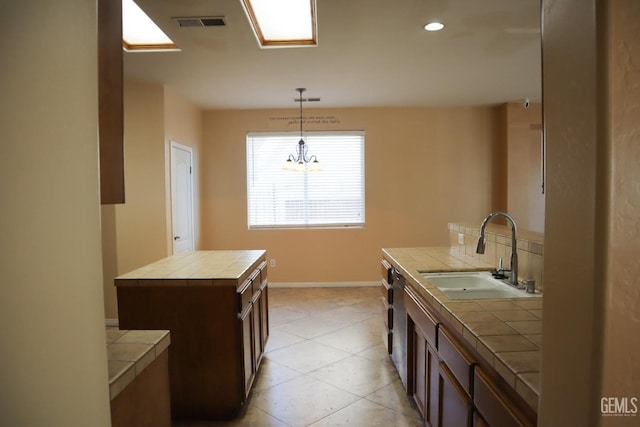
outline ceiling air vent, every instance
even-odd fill
[[[226,26],[226,22],[225,17],[221,16],[215,17],[189,17],[171,18],[181,27],[217,27]]]

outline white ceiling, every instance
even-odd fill
[[[307,87],[305,96],[322,98],[312,107],[377,107],[491,105],[528,98],[539,102],[541,95],[540,0],[317,0],[318,47],[271,49],[260,49],[239,0],[135,0],[139,5],[181,48],[182,52],[148,53],[125,53],[125,74],[142,80],[167,84],[196,104],[207,109],[291,108],[298,94],[294,88]],[[171,17],[225,16],[227,27],[179,28]],[[435,33],[424,32],[423,25],[432,20],[439,20],[446,24],[445,30]]]

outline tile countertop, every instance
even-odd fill
[[[115,279],[116,286],[156,285],[162,285],[162,281],[171,281],[170,285],[179,285],[178,280],[191,280],[191,285],[214,285],[213,280],[237,280],[250,273],[265,255],[266,250],[216,250],[214,251],[200,251],[184,252],[165,258],[142,267],[120,276]]]
[[[112,400],[138,375],[162,353],[170,345],[170,333],[166,330],[121,330],[116,327],[106,327],[108,362],[110,398]]]
[[[435,311],[460,333],[469,345],[475,349],[516,391],[536,412],[538,407],[540,375],[540,360],[542,344],[542,296],[538,297],[507,299],[484,299],[457,301],[451,300],[418,272],[474,271],[495,269],[477,258],[470,257],[445,247],[443,248],[383,248],[383,254],[414,286],[419,293]]]

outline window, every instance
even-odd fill
[[[247,141],[248,228],[360,227],[364,225],[364,132],[305,132],[305,139],[310,155],[316,155],[323,171],[315,172],[296,172],[282,169],[289,154],[295,154],[300,136],[296,133],[248,133]]]

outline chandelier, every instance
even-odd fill
[[[288,170],[303,172],[307,171],[312,172],[321,170],[319,162],[315,155],[307,156],[308,148],[303,138],[303,126],[302,103],[303,101],[302,94],[307,88],[295,88],[299,93],[300,119],[300,139],[298,143],[297,156],[290,154],[286,161],[283,169]]]

